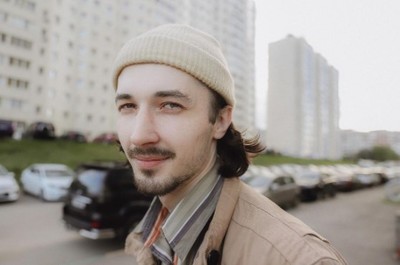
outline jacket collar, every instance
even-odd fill
[[[241,184],[239,178],[229,178],[224,180],[224,182],[214,215],[208,230],[200,247],[193,263],[194,265],[219,264],[218,260],[220,259],[222,248],[222,243],[226,233],[234,211],[239,196]],[[139,265],[155,265],[156,263],[152,256],[151,250],[144,247],[141,237],[141,234],[134,231],[127,238],[125,246],[125,252],[136,257],[137,263]]]
[[[239,197],[240,189],[240,181],[237,177],[233,178],[225,179],[221,194],[216,207],[215,213],[208,230],[200,247],[193,263],[194,265],[211,264],[219,264],[218,260],[221,258],[222,243],[226,233]]]

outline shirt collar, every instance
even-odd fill
[[[207,173],[191,191],[180,201],[167,218],[162,227],[165,237],[176,254],[177,254],[181,261],[185,260],[196,240],[212,215],[215,209],[222,186],[223,180],[218,174],[219,166],[217,162],[212,169]]]

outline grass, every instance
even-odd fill
[[[311,164],[316,165],[325,165],[344,164],[355,163],[350,161],[344,160],[326,160],[308,159],[289,157],[285,156],[273,155],[262,155],[253,159],[253,164],[266,166],[284,164],[292,164],[307,165]]]
[[[25,140],[17,141],[0,139],[0,163],[10,171],[15,173],[17,178],[19,178],[21,171],[25,168],[34,163],[60,163],[65,164],[74,169],[83,162],[88,162],[96,160],[115,160],[124,161],[124,157],[116,145],[109,145],[90,143],[78,143],[60,140],[45,141]]]
[[[74,169],[80,164],[84,162],[88,162],[96,160],[113,160],[124,161],[125,157],[118,149],[117,145],[110,145],[90,143],[78,143],[60,140],[46,141],[24,140],[19,141],[0,139],[0,164],[4,165],[9,170],[15,172],[17,178],[19,178],[21,171],[25,168],[34,163],[60,163],[65,164]],[[295,158],[283,156],[271,155],[261,155],[253,160],[254,164],[267,166],[287,163],[296,164],[307,164],[324,165],[342,163],[350,163],[345,161],[316,160]]]

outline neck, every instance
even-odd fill
[[[216,162],[216,150],[214,150],[210,156],[210,158],[205,165],[205,166],[202,171],[195,175],[187,181],[181,185],[172,192],[163,196],[159,196],[159,198],[162,204],[171,212],[174,208],[185,196],[201,179],[203,179],[212,168]]]

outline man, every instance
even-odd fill
[[[233,80],[218,42],[212,37],[196,29],[183,25],[172,24],[158,27],[127,42],[120,51],[115,61],[113,79],[116,92],[116,105],[118,110],[117,129],[121,146],[134,172],[134,181],[139,190],[156,197],[142,221],[127,238],[126,251],[135,256],[138,264],[225,264],[229,265],[266,264],[274,265],[285,264],[345,264],[344,260],[330,245],[327,241],[297,219],[289,215],[269,200],[241,182],[238,177],[246,171],[251,157],[263,150],[257,139],[245,140],[232,124],[232,114],[235,104]]]

